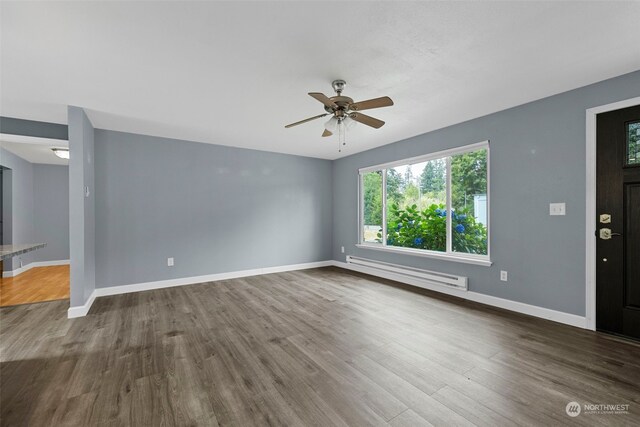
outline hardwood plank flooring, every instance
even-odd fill
[[[39,302],[64,299],[68,299],[70,290],[69,285],[70,270],[69,265],[62,265],[58,266],[34,267],[14,277],[0,278],[0,307]]]
[[[361,426],[366,425],[416,426],[575,425],[640,425],[640,345],[632,342],[497,309],[335,268],[325,268],[252,277],[99,298],[85,318],[66,320],[67,301],[58,301],[0,308],[0,423],[7,426],[38,425],[104,426],[221,425]],[[566,415],[565,408],[570,401],[594,404],[629,404],[628,413]]]

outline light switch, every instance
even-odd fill
[[[564,215],[566,214],[565,207],[565,203],[550,203],[549,208],[549,214],[553,216],[558,215]]]

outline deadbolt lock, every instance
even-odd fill
[[[601,214],[599,218],[600,219],[600,223],[606,224],[607,223],[611,223],[611,215],[609,214]]]

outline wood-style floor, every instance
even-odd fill
[[[636,425],[640,424],[640,346],[616,338],[451,298],[332,268],[276,274],[99,298],[85,318],[66,320],[66,301],[0,308],[1,415],[2,425],[153,426],[184,425],[217,425],[366,426],[470,425],[491,426],[526,425]],[[566,416],[565,407],[570,401],[598,404],[629,404],[628,414]]]
[[[69,283],[70,272],[69,265],[38,267],[32,268],[14,277],[0,278],[0,307],[38,302],[64,299],[68,299],[70,290]]]

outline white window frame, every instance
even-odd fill
[[[366,167],[358,169],[358,238],[356,247],[367,249],[411,255],[458,262],[486,266],[492,265],[490,254],[491,245],[490,232],[491,234],[490,205],[491,200],[490,191],[490,147],[489,140],[477,143],[440,151],[424,155]],[[382,243],[363,242],[364,208],[364,202],[363,175],[370,172],[382,170],[382,190],[383,194],[382,219],[383,236],[386,236],[386,171],[390,168],[424,162],[442,158],[446,158],[447,194],[447,232],[446,253],[432,250],[388,246],[384,237]],[[487,255],[458,253],[452,250],[451,215],[451,165],[450,156],[479,150],[487,149]]]

